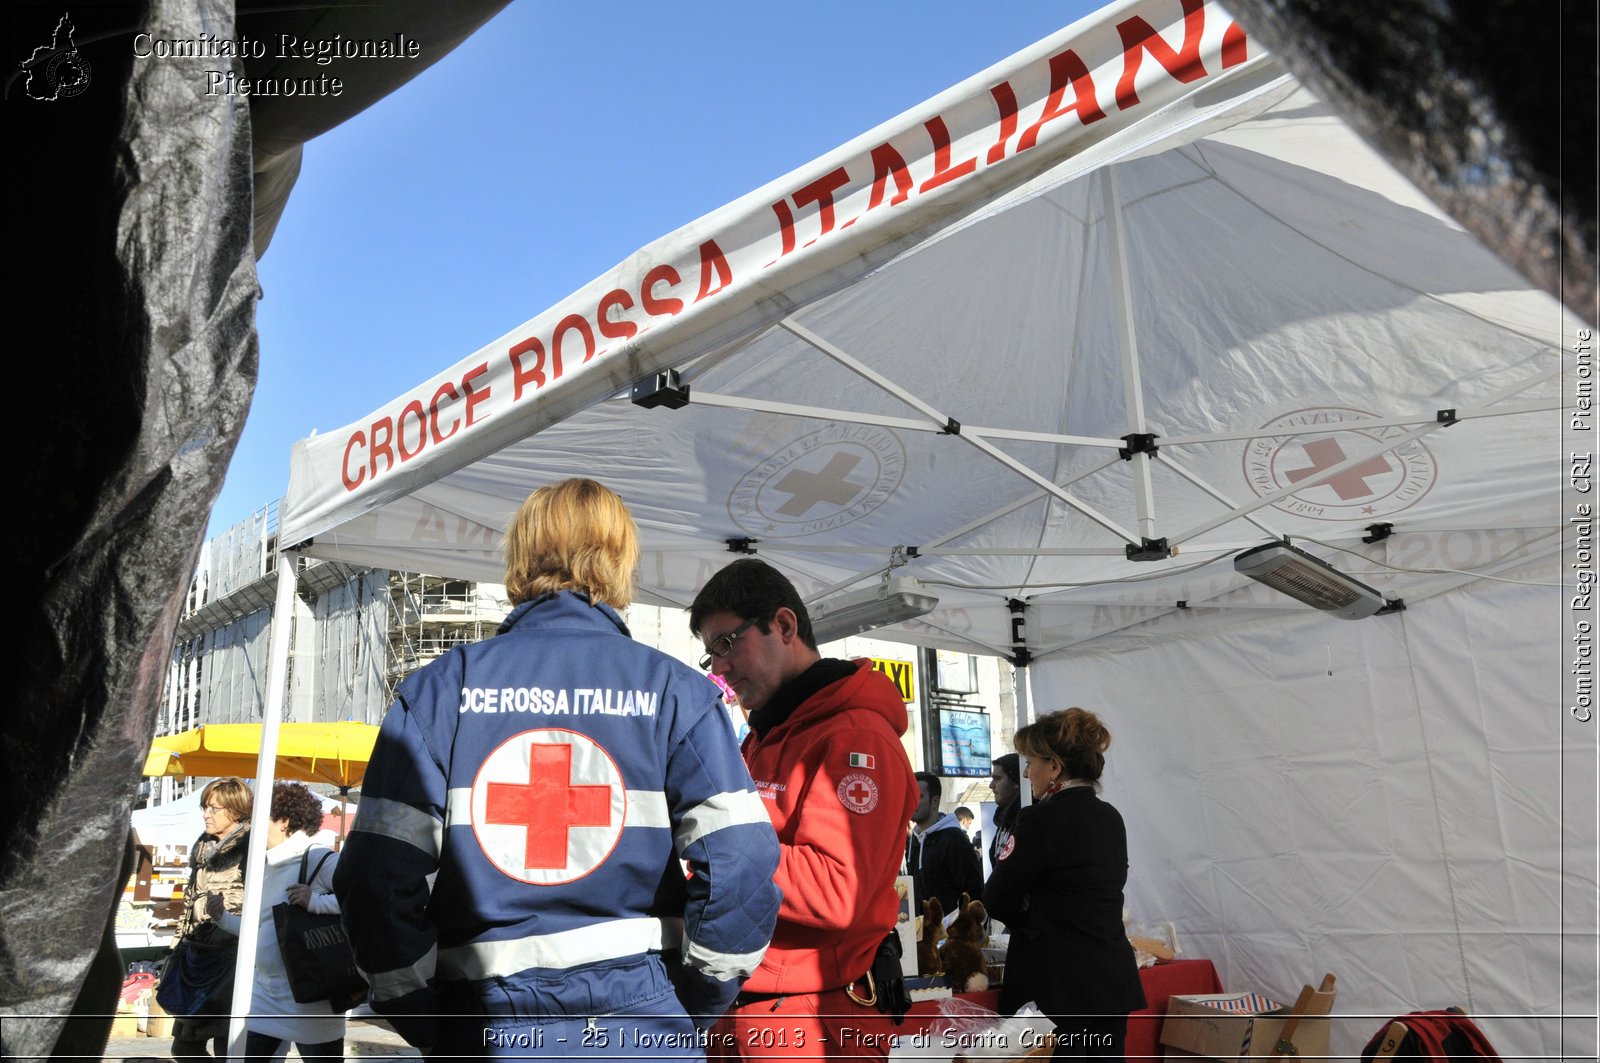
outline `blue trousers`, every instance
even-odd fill
[[[591,1061],[658,1059],[704,1060],[705,1040],[685,1012],[658,956],[609,967],[584,968],[555,975],[540,973],[497,980],[489,986],[478,982],[470,1000],[459,997],[442,1001],[447,1015],[439,1020],[439,1038],[429,1058],[553,1059],[567,1058]]]

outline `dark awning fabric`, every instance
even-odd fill
[[[128,869],[123,861],[140,767],[153,732],[176,623],[214,499],[242,429],[257,371],[255,259],[270,240],[300,166],[301,146],[414,78],[502,8],[504,1],[277,7],[248,2],[236,13],[230,0],[151,0],[145,5],[7,9],[5,55],[24,63],[4,82],[8,155],[7,240],[27,260],[10,301],[17,393],[40,397],[31,423],[43,423],[8,465],[11,484],[31,520],[13,539],[22,598],[8,710],[0,724],[9,767],[0,786],[7,814],[0,836],[0,1052],[9,1058],[96,1057],[102,1051],[123,973],[110,926]],[[223,57],[136,58],[135,40],[297,36],[314,39],[388,37],[400,31],[419,43],[416,61],[350,60],[319,68],[312,58],[239,67]],[[340,76],[340,96],[275,97],[206,92],[213,70],[251,77]]]

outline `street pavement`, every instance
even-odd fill
[[[358,1059],[368,1063],[378,1063],[392,1059],[399,1060],[420,1058],[420,1052],[406,1044],[402,1038],[387,1027],[360,1020],[353,1020],[346,1026],[345,1059]],[[172,1060],[170,1038],[134,1037],[111,1039],[102,1059],[130,1063],[167,1063]],[[297,1060],[302,1057],[290,1047],[287,1060]]]

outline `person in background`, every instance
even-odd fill
[[[1110,733],[1095,714],[1079,707],[1049,714],[1018,731],[1014,739],[1035,803],[1022,810],[984,891],[985,907],[1011,931],[999,1010],[1012,1015],[1023,1005],[1033,1001],[1057,1028],[1054,1058],[1123,1058],[1128,1013],[1146,1005],[1136,960],[1122,923],[1123,890],[1128,870],[1126,832],[1120,813],[1097,795]]]
[[[989,848],[991,874],[998,861],[1000,851],[1008,844],[1020,809],[1020,774],[1018,753],[1007,753],[992,762],[991,788],[996,802],[996,809],[994,817],[995,833]]]
[[[789,579],[762,561],[744,558],[720,570],[703,587],[690,607],[690,627],[707,649],[701,664],[726,681],[749,712],[750,731],[742,751],[780,841],[782,902],[771,946],[729,1012],[711,1031],[716,1058],[755,1060],[801,1057],[812,1061],[887,1058],[894,1029],[890,1017],[900,972],[898,956],[882,957],[887,937],[896,925],[900,901],[895,889],[908,819],[917,803],[916,781],[900,738],[908,728],[906,707],[893,683],[865,661],[821,658],[806,609]]]
[[[980,858],[953,813],[940,815],[939,808],[943,784],[938,776],[928,772],[916,772],[915,777],[919,787],[919,801],[912,815],[912,828],[906,846],[906,871],[913,877],[915,903],[919,912],[927,899],[936,896],[944,913],[951,916],[959,911],[961,894],[978,900],[984,887]]]
[[[242,909],[244,894],[244,871],[254,797],[242,778],[217,778],[203,788],[200,798],[204,830],[190,851],[191,872],[188,886],[184,892],[184,906],[175,936],[178,940],[195,934],[214,939],[218,932],[237,939],[237,915]],[[224,1057],[229,1019],[224,1016],[174,1017],[171,1053],[176,1058]],[[229,913],[235,918],[234,930],[226,930],[213,912]],[[207,1051],[206,1042],[211,1041],[211,1052]]]
[[[971,809],[963,805],[956,808],[953,813],[962,830],[967,833],[971,841],[975,852],[982,853],[981,830],[974,830],[976,819]]]
[[[301,1003],[294,1000],[277,939],[272,907],[285,900],[319,914],[339,914],[340,908],[331,888],[338,857],[330,848],[313,848],[313,837],[322,829],[323,809],[320,800],[303,784],[281,781],[274,784],[268,822],[255,974],[246,1028],[245,1055],[247,1063],[265,1063],[275,1057],[285,1041],[292,1041],[302,1060],[324,1063],[342,1061],[346,1018],[327,1002]],[[239,914],[219,911],[214,917],[218,923],[237,935],[240,925]],[[299,884],[303,857],[306,853],[307,884]]]
[[[515,607],[492,638],[453,650],[404,680],[380,730],[363,785],[362,807],[333,880],[357,962],[372,987],[370,1005],[410,1042],[436,1056],[701,1058],[700,1029],[719,1017],[766,949],[778,909],[776,836],[738,752],[718,690],[705,676],[632,638],[618,611],[629,604],[639,549],[636,526],[620,496],[591,479],[571,479],[534,490],[513,518],[505,539],[505,586]]]

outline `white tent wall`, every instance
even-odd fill
[[[1259,990],[1286,1000],[1327,971],[1340,977],[1334,1053],[1355,1053],[1388,1017],[1418,1008],[1466,1007],[1506,1057],[1568,1054],[1555,1015],[1592,1009],[1582,987],[1595,985],[1592,940],[1595,848],[1593,731],[1575,727],[1559,699],[1563,660],[1559,572],[1548,564],[1517,573],[1544,586],[1483,584],[1431,598],[1420,608],[1352,623],[1308,613],[1123,650],[1047,658],[1030,669],[1037,713],[1078,705],[1099,711],[1113,734],[1103,792],[1127,821],[1130,847],[1128,906],[1138,922],[1174,922],[1187,953],[1213,959],[1228,990]],[[1562,743],[1575,755],[1563,775]]]

